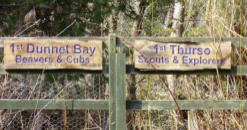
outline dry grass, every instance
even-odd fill
[[[73,74],[69,75],[46,75],[42,74],[36,75],[26,74],[24,75],[5,75],[0,77],[1,82],[0,95],[2,99],[50,99],[55,98],[78,99],[107,99],[107,84],[108,79],[102,75],[77,75]],[[185,0],[185,10],[184,37],[235,37],[240,38],[247,35],[247,1],[243,0]],[[67,128],[82,129],[109,129],[108,125],[108,112],[104,111],[93,111],[89,110],[81,111],[70,111],[66,110],[60,111],[24,111],[20,110],[18,111],[0,110],[0,128],[11,129],[30,129],[43,128],[50,129],[54,128],[61,129]],[[224,76],[219,74],[217,75],[177,75],[175,95],[177,99],[183,99],[194,100],[198,99],[205,100],[229,100],[246,99],[247,91],[247,76]],[[198,110],[190,113],[189,117],[193,120],[192,125],[197,129],[247,129],[247,114],[245,110],[222,110],[218,111],[208,110]],[[128,128],[141,130],[172,129],[183,129],[177,112],[162,110],[164,111],[130,111],[130,118],[127,123]],[[166,78],[163,76],[137,75],[136,85],[137,89],[136,96],[138,100],[165,100],[169,99],[169,94],[160,78]],[[232,58],[232,64],[236,65],[243,64],[247,65],[247,49],[242,47],[233,49]],[[119,34],[129,36],[133,25],[130,19],[123,16],[119,15],[122,24],[118,25]],[[160,29],[163,14],[156,17],[153,32],[155,36],[166,36],[172,31]],[[148,34],[147,29],[144,28],[142,34]],[[151,22],[147,15],[146,22]],[[184,116],[186,117],[186,111]]]

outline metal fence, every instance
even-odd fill
[[[175,71],[144,71],[135,69],[133,65],[126,62],[125,49],[130,47],[130,44],[125,41],[132,42],[137,39],[144,39],[161,42],[185,43],[190,42],[204,42],[221,41],[231,41],[233,48],[246,47],[247,45],[247,38],[222,38],[218,39],[212,38],[169,38],[135,37],[131,37],[124,39],[111,34],[109,37],[69,37],[69,39],[76,39],[84,41],[95,39],[99,39],[104,41],[104,50],[103,71],[84,71],[80,70],[48,71],[36,71],[32,70],[28,71],[19,70],[13,71],[6,71],[2,65],[0,65],[0,72],[4,81],[4,75],[9,74],[31,73],[40,74],[58,74],[71,73],[80,76],[81,73],[92,73],[98,76],[105,76],[104,82],[109,83],[109,94],[104,94],[106,86],[101,86],[101,88],[92,86],[89,88],[85,85],[86,87],[71,90],[64,84],[65,90],[71,92],[63,97],[56,97],[56,94],[60,94],[59,88],[51,94],[47,94],[44,99],[40,99],[38,96],[34,98],[26,97],[24,99],[13,95],[10,100],[8,95],[1,97],[0,104],[1,113],[8,111],[8,117],[15,117],[12,121],[1,122],[3,129],[14,129],[18,128],[23,129],[32,129],[34,125],[38,125],[40,129],[62,129],[66,128],[71,129],[85,129],[85,125],[91,125],[93,129],[110,129],[115,130],[126,129],[126,110],[177,110],[178,108],[173,100],[126,100],[126,75],[147,74],[196,74],[205,75],[216,74],[217,70]],[[247,100],[176,100],[181,110],[243,110],[247,109]],[[247,74],[247,65],[241,65],[234,62],[232,65],[231,70],[219,70],[220,74],[225,75],[236,75],[241,76]],[[8,37],[0,38],[0,47],[3,48],[3,40],[8,39],[18,39],[18,37],[14,38]],[[93,94],[86,94],[85,89],[90,89],[95,88],[98,90],[93,90]],[[80,92],[85,96],[74,97],[76,92]],[[98,126],[93,124],[107,124],[107,126]],[[14,92],[9,88],[8,94],[13,94]],[[31,92],[33,92],[33,88],[29,88]],[[98,117],[97,122],[93,118]],[[85,124],[85,123],[91,120],[91,123]],[[18,94],[18,89],[14,91]],[[31,110],[36,112],[27,112]],[[31,78],[24,77],[28,80]],[[9,85],[9,87],[15,87],[14,86]],[[52,91],[47,88],[50,93]],[[86,95],[94,95],[91,97]],[[21,118],[25,115],[26,118]],[[66,81],[70,80],[68,77]],[[24,88],[28,86],[23,86]],[[40,120],[35,119],[40,118]]]

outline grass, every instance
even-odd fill
[[[246,17],[247,16],[245,8],[247,4],[244,0],[200,0],[192,2],[192,0],[185,0],[185,23],[184,37],[241,37],[246,36],[247,32]],[[176,85],[176,98],[180,98],[194,100],[198,99],[213,100],[227,100],[246,99],[246,91],[247,87],[246,76],[222,76],[217,70],[217,75],[201,76],[203,75],[178,75]],[[53,82],[49,82],[49,87],[40,84],[49,81],[38,80],[38,77],[27,75],[23,81],[21,76],[16,76],[10,75],[7,82],[5,76],[1,76],[3,92],[1,91],[2,98],[26,98],[25,95],[29,96],[30,92],[34,91],[30,97],[35,98],[39,97],[46,98],[52,97],[58,91],[59,91],[65,80],[58,78],[59,74],[52,77]],[[191,123],[198,129],[247,129],[247,115],[246,110],[223,110],[219,111],[209,110],[197,110],[193,111],[190,111],[190,118],[195,122]],[[130,120],[127,125],[139,130],[174,129],[183,129],[177,111],[152,111],[130,111]],[[140,75],[136,75],[136,85],[137,91],[136,96],[138,100],[165,100],[169,99],[169,92],[163,87],[164,85],[160,78],[165,78],[162,76]],[[95,99],[108,98],[103,94],[106,89],[105,88],[107,80],[103,79],[103,75],[92,75],[92,86],[88,85],[87,80],[82,77],[75,81],[79,87],[74,86],[63,91],[59,98],[63,98],[74,97],[76,95],[73,91],[78,92],[79,97],[75,97],[84,99],[91,98]],[[82,126],[81,128],[88,129],[96,127],[107,129],[108,123],[107,125],[108,116],[106,111],[95,111],[86,110],[84,111],[80,111],[78,115],[82,116],[79,121]],[[162,30],[162,26],[163,22],[162,15],[158,15],[155,19],[159,19],[151,24],[148,16],[144,22],[145,27],[143,34],[152,34],[155,36],[168,36],[174,31],[170,28],[166,30]],[[232,64],[246,64],[247,54],[246,48],[241,47],[243,42],[240,39],[240,48],[233,48]],[[77,115],[71,116],[71,111],[66,110],[66,104],[64,104],[64,109],[61,114],[64,128],[69,129],[71,117],[75,117]],[[21,128],[25,127],[25,121],[30,118],[22,112],[18,112],[18,117],[20,114]],[[5,117],[10,120],[14,121],[20,118],[13,115],[17,113],[8,111]],[[34,89],[35,83],[37,81],[38,87]],[[21,87],[24,82],[27,87]],[[35,97],[35,93],[40,93],[40,95]],[[95,78],[99,78],[99,82],[96,82]],[[152,26],[152,31],[147,26]],[[189,25],[192,21],[194,25]],[[133,59],[132,55],[130,55],[130,59]],[[46,116],[51,118],[48,113]],[[125,23],[133,23],[128,21]],[[132,53],[130,49],[128,53]],[[11,118],[7,116],[11,114]],[[72,90],[76,88],[79,90]],[[127,30],[131,30],[129,27]]]

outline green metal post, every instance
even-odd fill
[[[126,130],[126,106],[125,89],[125,75],[126,71],[125,60],[125,55],[123,54],[117,54],[117,63],[116,67],[117,77],[116,76],[117,81],[117,85],[115,89],[116,91],[115,95],[116,97],[116,126],[117,130]]]
[[[116,130],[116,104],[115,95],[116,77],[117,76],[116,73],[116,37],[114,35],[110,34],[109,39],[109,49],[110,53],[109,58],[109,88],[110,86],[109,93],[109,126],[110,130]]]
[[[119,55],[116,51],[116,45],[117,39],[116,41],[116,36],[111,34],[109,37],[109,49],[110,53],[109,60],[109,87],[110,85],[109,94],[109,116],[110,122],[109,124],[110,130],[126,130],[126,108],[125,89],[125,75],[126,71],[125,62],[125,55],[121,53]]]

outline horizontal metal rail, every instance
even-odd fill
[[[100,110],[98,109],[104,110],[108,110],[108,101],[106,100],[92,100],[88,99],[84,100],[63,99],[29,99],[31,100],[25,99],[1,99],[0,102],[0,109],[5,109],[14,110],[19,109],[28,110],[39,109],[52,110],[61,109],[78,110],[83,109]]]
[[[218,42],[231,41],[233,46],[235,47],[239,47],[240,46],[240,42],[243,47],[247,47],[247,37],[239,38],[198,38],[188,37],[190,38],[183,37],[181,38],[177,37],[173,38],[165,37],[121,37],[119,36],[117,43],[118,46],[125,43],[127,45],[131,42],[134,46],[134,40],[149,40],[158,42],[169,43],[182,43],[195,44],[200,42],[201,43]],[[99,40],[106,41],[107,39],[107,37],[0,37],[0,48],[3,48],[3,42],[4,40],[23,39],[23,40],[28,39],[34,38],[37,39],[70,39],[83,41],[94,40]],[[108,45],[107,41],[106,43],[105,41],[106,45]],[[127,40],[129,43],[126,43]]]
[[[126,65],[126,74],[187,74],[187,75],[191,74],[210,75],[210,74],[212,75],[217,74],[217,73],[216,69],[195,70],[185,71],[174,70],[169,71],[165,71],[157,70],[158,71],[152,70],[139,70],[134,68],[134,65]],[[3,64],[0,64],[0,75],[3,75],[9,73],[49,73],[101,73],[108,74],[109,71],[108,64],[104,64],[103,66],[104,66],[102,71],[98,71],[80,70],[62,70],[64,71],[58,70],[12,70],[6,71],[4,68]],[[222,75],[236,75],[238,76],[243,75],[247,75],[247,65],[241,65],[243,66],[237,65],[239,66],[232,66],[231,70],[219,70],[219,73]]]
[[[224,100],[220,101],[214,100],[177,100],[179,106],[181,110],[246,110],[247,108],[247,100]],[[167,110],[178,109],[174,101],[166,101],[148,100],[150,101],[144,100],[146,101],[127,101],[127,109],[136,110]]]
[[[72,110],[79,110],[83,109],[85,110],[89,109],[94,110],[108,110],[108,100],[93,100],[87,99],[83,100],[75,99],[76,100],[70,99],[55,99],[57,100],[49,99],[29,99],[31,100],[25,99],[1,99],[0,102],[0,109],[5,109],[14,110],[18,109],[29,110],[39,109],[50,110],[61,110],[65,109]],[[247,100],[177,100],[181,110],[247,110]],[[177,109],[177,107],[174,101],[160,100],[161,101],[153,100],[140,101],[138,100],[131,100],[133,101],[128,101],[126,102],[126,106],[128,110],[168,110]]]
[[[27,39],[25,40],[30,39],[70,39],[83,41],[94,40],[99,40],[106,41],[107,39],[107,37],[0,37],[0,48],[3,48],[3,44],[4,40],[15,40],[19,39],[23,40]]]

